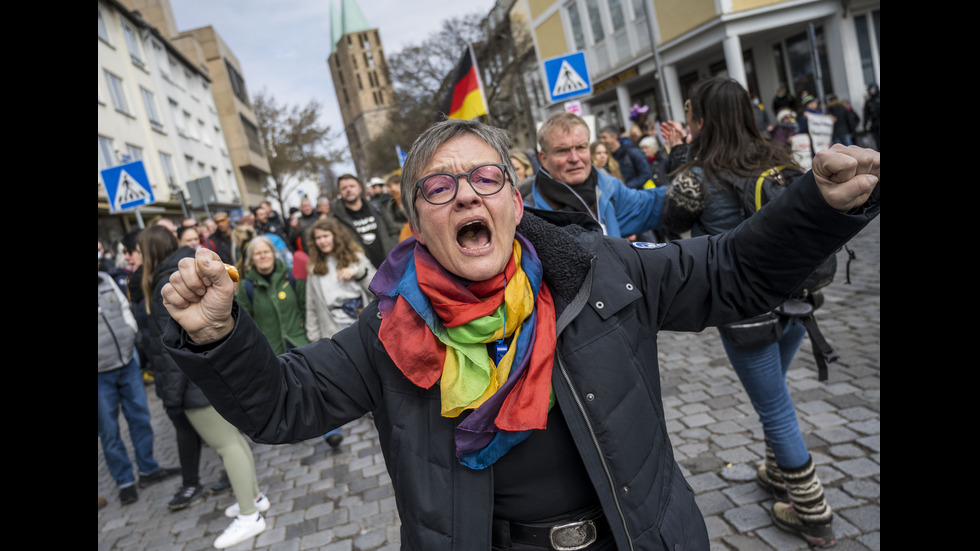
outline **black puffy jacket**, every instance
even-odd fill
[[[848,216],[826,206],[810,175],[777,200],[780,208],[767,208],[731,233],[648,247],[604,236],[595,228],[552,226],[570,221],[587,225],[577,213],[526,211],[517,230],[534,244],[544,267],[544,276],[556,299],[559,338],[552,382],[559,405],[597,493],[620,550],[708,550],[708,535],[692,491],[673,458],[661,398],[656,336],[658,330],[693,331],[759,314],[781,302],[826,255],[835,250],[877,214],[877,205]],[[402,522],[401,548],[413,550],[474,550],[490,548],[494,469],[472,470],[462,466],[454,456],[453,429],[460,419],[440,417],[440,388],[418,389],[396,368],[378,339],[380,320],[376,302],[362,312],[359,323],[334,335],[276,358],[247,314],[234,306],[235,328],[224,340],[201,346],[193,345],[175,323],[171,323],[164,343],[181,368],[206,391],[216,409],[251,438],[266,443],[288,443],[314,438],[372,411]],[[813,243],[801,251],[798,242]]]
[[[177,270],[178,262],[185,257],[194,258],[195,251],[189,247],[182,246],[160,263],[154,274],[153,296],[145,298],[150,302],[150,312],[148,317],[149,335],[149,354],[153,368],[155,391],[166,408],[190,409],[208,406],[209,402],[198,386],[191,382],[163,349],[162,338],[171,316],[163,304],[161,291],[172,273]],[[141,303],[140,308],[146,308]]]

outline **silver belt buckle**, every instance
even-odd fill
[[[594,523],[590,520],[584,520],[551,527],[549,534],[550,542],[553,548],[558,551],[573,551],[583,549],[595,542],[597,538],[597,532]]]

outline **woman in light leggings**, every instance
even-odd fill
[[[229,527],[215,542],[215,547],[221,549],[237,543],[264,531],[265,525],[264,519],[259,513],[269,509],[269,501],[259,489],[251,447],[239,430],[218,414],[212,406],[185,410],[188,419],[205,442],[216,451],[221,458],[237,502],[226,509],[225,515],[236,519]]]

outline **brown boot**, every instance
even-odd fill
[[[817,476],[812,458],[802,468],[793,470],[781,469],[782,479],[791,502],[777,502],[773,505],[772,516],[774,523],[781,529],[797,534],[805,539],[813,547],[830,547],[836,544],[832,527],[833,513],[825,499],[822,485]]]
[[[768,441],[766,441],[765,456],[765,464],[759,467],[757,473],[757,482],[763,489],[772,494],[775,500],[787,502],[790,500],[784,484],[782,473],[777,463],[773,452]]]

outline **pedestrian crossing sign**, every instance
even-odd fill
[[[110,212],[115,213],[135,208],[141,206],[151,204],[156,201],[142,161],[135,161],[101,171],[103,182],[109,202]]]
[[[591,94],[592,87],[586,63],[585,52],[580,51],[574,53],[556,57],[544,61],[544,69],[547,80],[550,97],[553,103]]]

